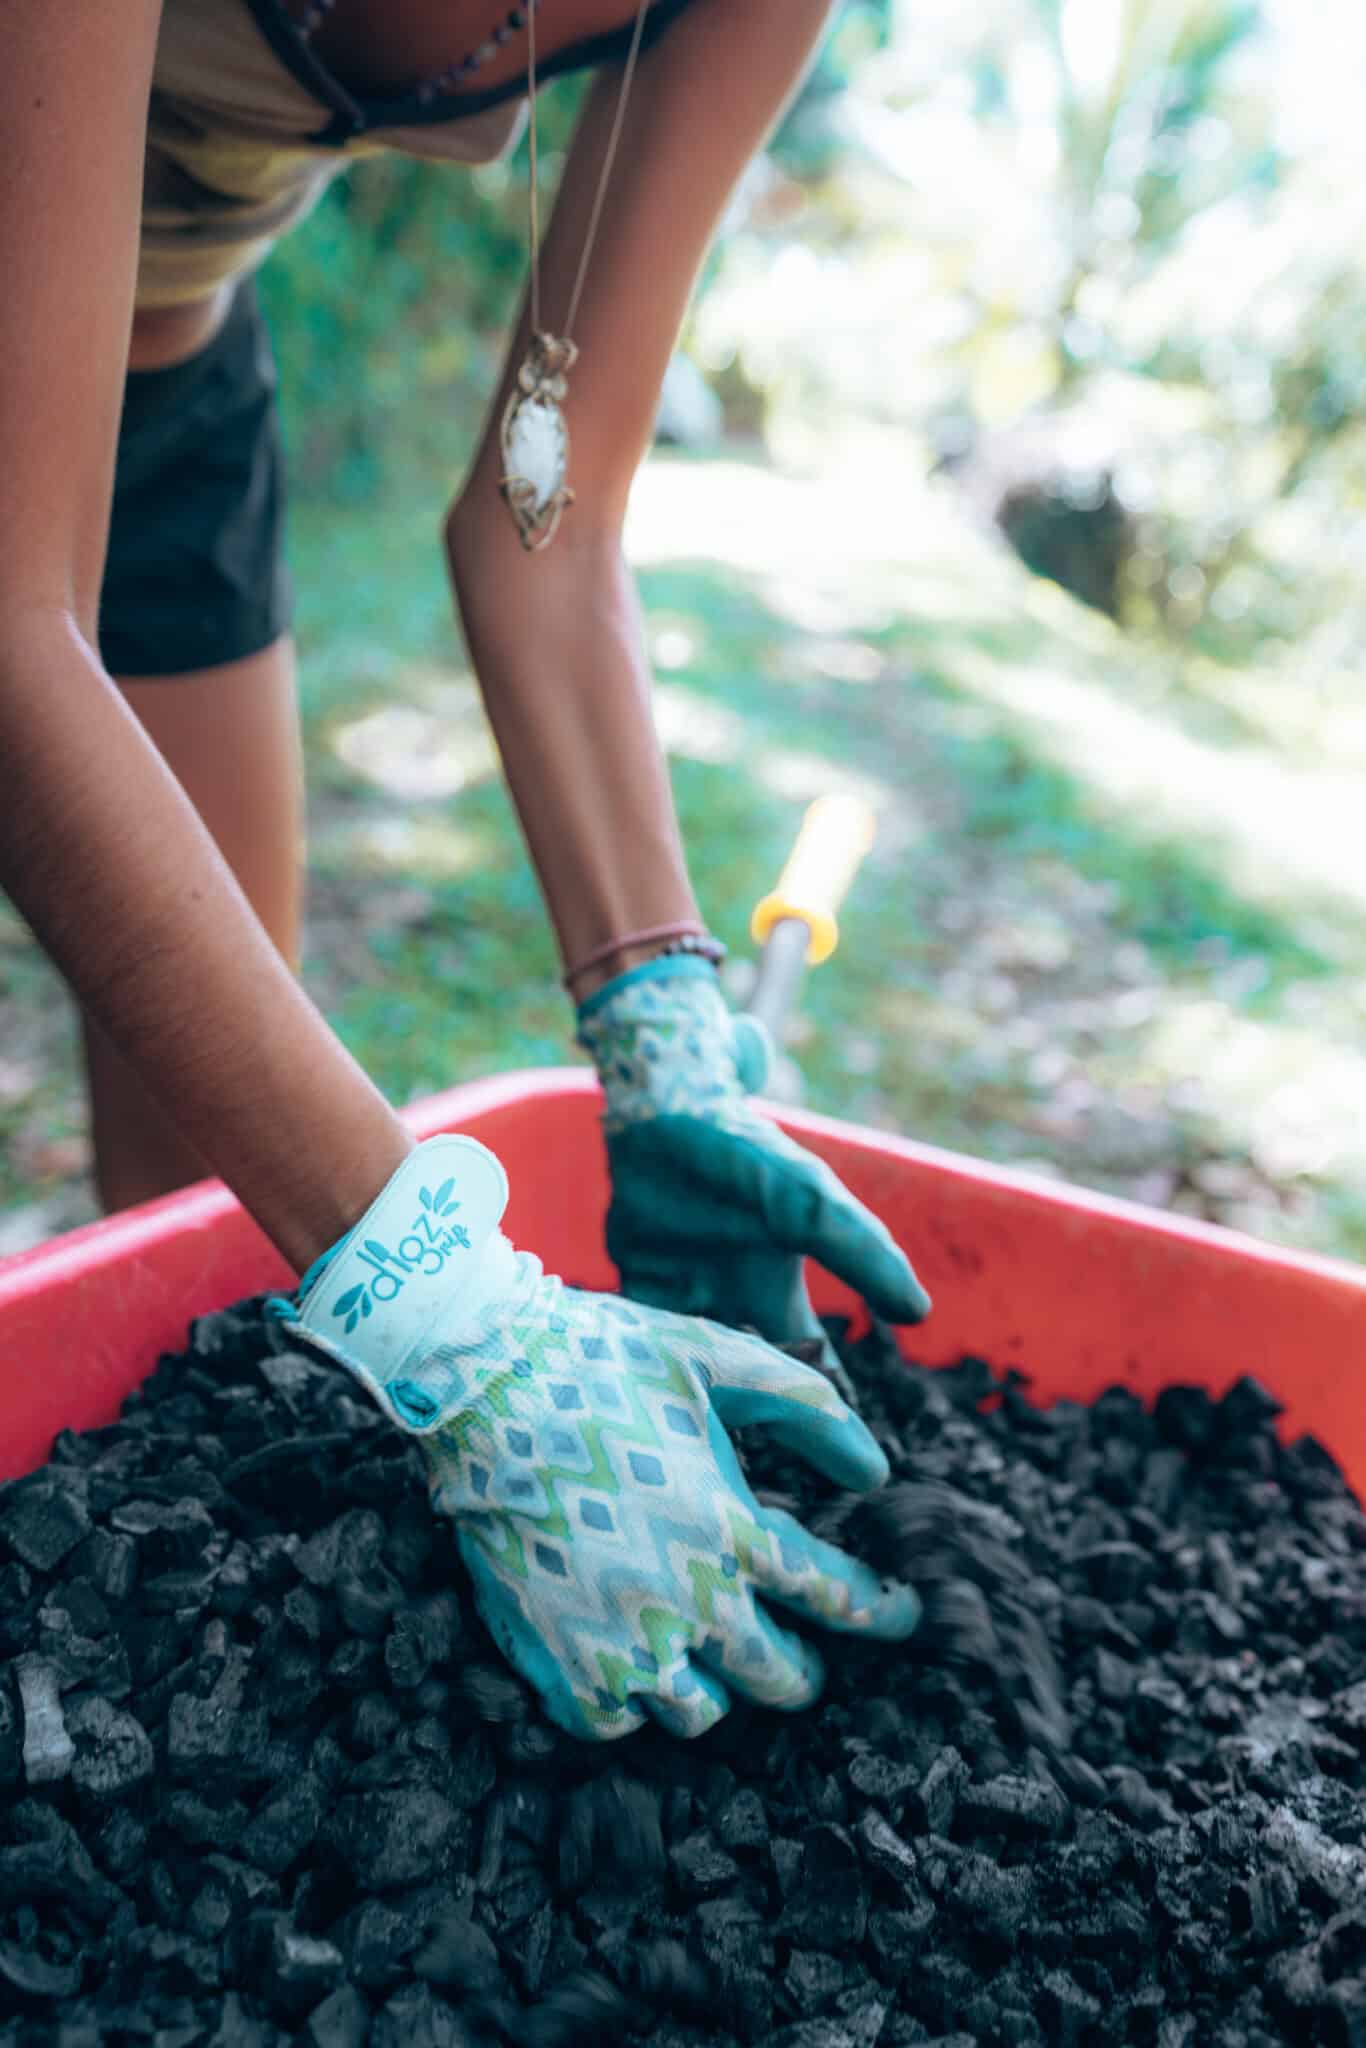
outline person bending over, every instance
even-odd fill
[[[774,1347],[820,1335],[802,1280],[802,1256],[817,1257],[892,1321],[918,1320],[929,1301],[884,1227],[747,1100],[756,1073],[718,990],[715,947],[698,918],[653,723],[638,601],[620,548],[624,511],[692,284],[727,198],[799,80],[829,10],[817,0],[535,0],[500,12],[496,0],[8,0],[0,19],[0,461],[5,507],[0,554],[0,878],[82,1005],[100,1193],[115,1208],[217,1172],[304,1280],[275,1310],[296,1336],[342,1362],[424,1447],[436,1509],[451,1516],[485,1622],[558,1722],[584,1736],[619,1736],[650,1714],[681,1735],[709,1728],[735,1692],[788,1709],[816,1696],[819,1658],[771,1609],[894,1639],[910,1633],[918,1602],[753,1499],[726,1430],[762,1422],[846,1486],[880,1484],[886,1461],[826,1376]],[[379,148],[476,164],[512,146],[543,76],[582,68],[594,72],[544,238],[530,195],[528,291],[483,435],[442,534],[456,606],[604,1093],[619,1298],[567,1288],[501,1233],[507,1179],[493,1154],[466,1138],[414,1142],[298,984],[300,770],[271,360],[251,272],[337,171]]]

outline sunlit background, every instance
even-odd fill
[[[854,788],[875,805],[879,836],[846,907],[842,948],[809,982],[790,1045],[817,1108],[1336,1254],[1366,1257],[1366,519],[1366,179],[1361,175],[1366,16],[1341,1],[866,0],[840,8],[808,86],[738,194],[696,300],[629,518],[678,799],[704,910],[733,948],[732,993],[744,1000],[752,904],[772,883],[811,796]],[[478,1073],[575,1057],[552,944],[450,613],[435,534],[476,434],[524,261],[525,155],[473,175],[399,161],[363,167],[270,262],[265,281],[287,396],[311,795],[310,988],[370,1071],[399,1100]],[[0,1251],[93,1214],[73,1033],[18,919],[0,913]],[[551,94],[549,179],[571,126],[576,87]]]

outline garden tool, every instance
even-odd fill
[[[804,1086],[797,1063],[782,1050],[782,1031],[798,997],[807,968],[821,965],[835,953],[839,937],[837,912],[874,839],[877,825],[871,804],[859,796],[836,793],[812,801],[775,889],[760,900],[753,913],[750,933],[762,949],[745,1013],[762,1025],[772,1044],[769,1072],[761,1091],[772,1100],[791,1104],[801,1101]]]

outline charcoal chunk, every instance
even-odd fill
[[[371,2048],[475,2048],[475,2041],[450,2005],[424,1984],[414,1984],[397,1991],[374,2018],[370,2035]]]
[[[717,1838],[725,1849],[735,1855],[760,1854],[767,1849],[769,1841],[769,1820],[761,1796],[755,1787],[741,1787],[729,1796],[717,1816],[715,1826]]]
[[[337,1806],[327,1828],[330,1846],[360,1884],[370,1890],[385,1891],[428,1880],[439,1873],[467,1837],[459,1813],[441,1795],[405,1786],[395,1790],[346,1794]]]
[[[685,1895],[694,1899],[706,1897],[721,1891],[734,1882],[740,1873],[735,1860],[721,1848],[710,1830],[702,1830],[670,1849],[668,1858],[676,1883]]]
[[[896,1763],[877,1752],[854,1756],[849,1766],[849,1782],[857,1792],[894,1813],[899,1811],[918,1782],[920,1775],[913,1766]]]
[[[23,1999],[44,2003],[73,1996],[80,1988],[83,1971],[81,1959],[77,1957],[64,1963],[47,1960],[14,1942],[0,1940],[0,1983]]]
[[[76,1747],[68,1730],[59,1696],[58,1674],[51,1663],[33,1652],[19,1658],[15,1666],[23,1718],[22,1762],[25,1776],[30,1785],[54,1783],[66,1777],[71,1769]]]
[[[937,1909],[932,1901],[920,1896],[900,1910],[873,1910],[868,1921],[868,1941],[878,1974],[887,1982],[896,1983],[911,1973],[922,1950],[935,1920]]]
[[[908,1886],[916,1879],[917,1867],[914,1851],[876,1811],[869,1809],[861,1818],[855,1829],[855,1836],[869,1864],[899,1885]]]
[[[0,1486],[0,1540],[22,1563],[43,1574],[52,1571],[92,1530],[81,1473],[50,1467]]]
[[[299,2018],[339,1984],[344,1969],[342,1953],[332,1942],[302,1933],[286,1915],[271,1913],[255,1916],[248,1922],[243,1939],[243,1950],[253,1975],[273,2009],[285,2016]]]
[[[1018,1839],[1036,1839],[1056,1835],[1065,1827],[1070,1813],[1067,1802],[1053,1782],[1003,1773],[982,1784],[966,1785],[958,1795],[957,1812],[963,1826],[982,1832],[995,1832]]]
[[[327,1806],[326,1788],[318,1778],[305,1773],[259,1807],[241,1834],[241,1853],[257,1867],[278,1876],[297,1860],[315,1839]]]
[[[311,2048],[363,2048],[369,2035],[370,2008],[364,1996],[352,1985],[340,1985],[316,2006],[308,2017],[304,2031]]]
[[[167,1759],[173,1773],[189,1777],[226,1766],[234,1755],[241,1733],[240,1715],[250,1660],[247,1650],[235,1645],[223,1659],[217,1673],[207,1672],[210,1682],[203,1694],[186,1690],[175,1695],[170,1702],[167,1727]]]
[[[802,1840],[801,1877],[778,1922],[778,1931],[789,1934],[801,1945],[836,1953],[857,1946],[863,1939],[867,1922],[867,1891],[854,1843],[844,1830],[834,1825],[819,1825],[808,1830]]]
[[[951,1828],[959,1797],[968,1777],[967,1768],[957,1750],[951,1746],[947,1746],[935,1756],[908,1805],[908,1818],[915,1831],[945,1836]]]
[[[409,1913],[404,1913],[376,1898],[366,1899],[347,1919],[337,1935],[347,1957],[348,1977],[365,1988],[379,1993],[391,1989],[405,1972],[407,1960],[425,1938],[425,1927]]]
[[[66,1727],[77,1748],[70,1775],[77,1789],[95,1803],[108,1803],[130,1796],[152,1776],[155,1761],[152,1743],[144,1727],[132,1713],[115,1707],[97,1695],[81,1701],[67,1717]]]
[[[1039,2008],[1051,2042],[1056,2042],[1059,2048],[1081,2048],[1100,2018],[1102,2008],[1099,2000],[1076,1983],[1073,1977],[1063,1970],[1051,1970],[1044,1974],[1041,1984]]]
[[[486,1931],[455,1908],[441,1915],[431,1930],[425,1943],[411,1956],[411,1967],[416,1975],[436,1984],[462,1988],[468,1993],[491,1990],[502,1983],[502,1971],[496,1946]]]
[[[1021,1867],[1004,1867],[985,1855],[975,1854],[963,1858],[949,1892],[953,1906],[981,1931],[1007,1946],[1013,1946],[1034,1905],[1034,1890],[1031,1872]]]

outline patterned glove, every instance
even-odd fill
[[[276,1305],[288,1329],[353,1372],[394,1422],[421,1438],[435,1508],[450,1516],[487,1627],[560,1727],[585,1738],[629,1734],[648,1713],[678,1735],[701,1734],[724,1715],[733,1689],[774,1708],[797,1709],[817,1697],[823,1672],[817,1652],[765,1611],[773,1601],[825,1626],[893,1640],[908,1636],[920,1616],[917,1596],[807,1534],[788,1514],[760,1508],[742,1473],[726,1427],[759,1423],[842,1485],[863,1490],[882,1484],[888,1467],[874,1439],[821,1375],[755,1340],[712,1325],[566,1287],[500,1233],[507,1179],[495,1155],[470,1138],[436,1138],[415,1149],[353,1232],[304,1277],[297,1300]]]
[[[775,1344],[818,1339],[834,1363],[806,1291],[802,1257],[813,1257],[853,1288],[877,1314],[892,1322],[917,1322],[929,1312],[930,1300],[884,1225],[850,1194],[827,1165],[789,1139],[746,1099],[766,1078],[765,1033],[751,1019],[731,1017],[709,964],[687,957],[665,957],[626,973],[598,991],[579,1008],[579,1040],[595,1061],[606,1099],[604,1125],[612,1186],[606,1241],[626,1295],[637,1301],[756,1329]]]

